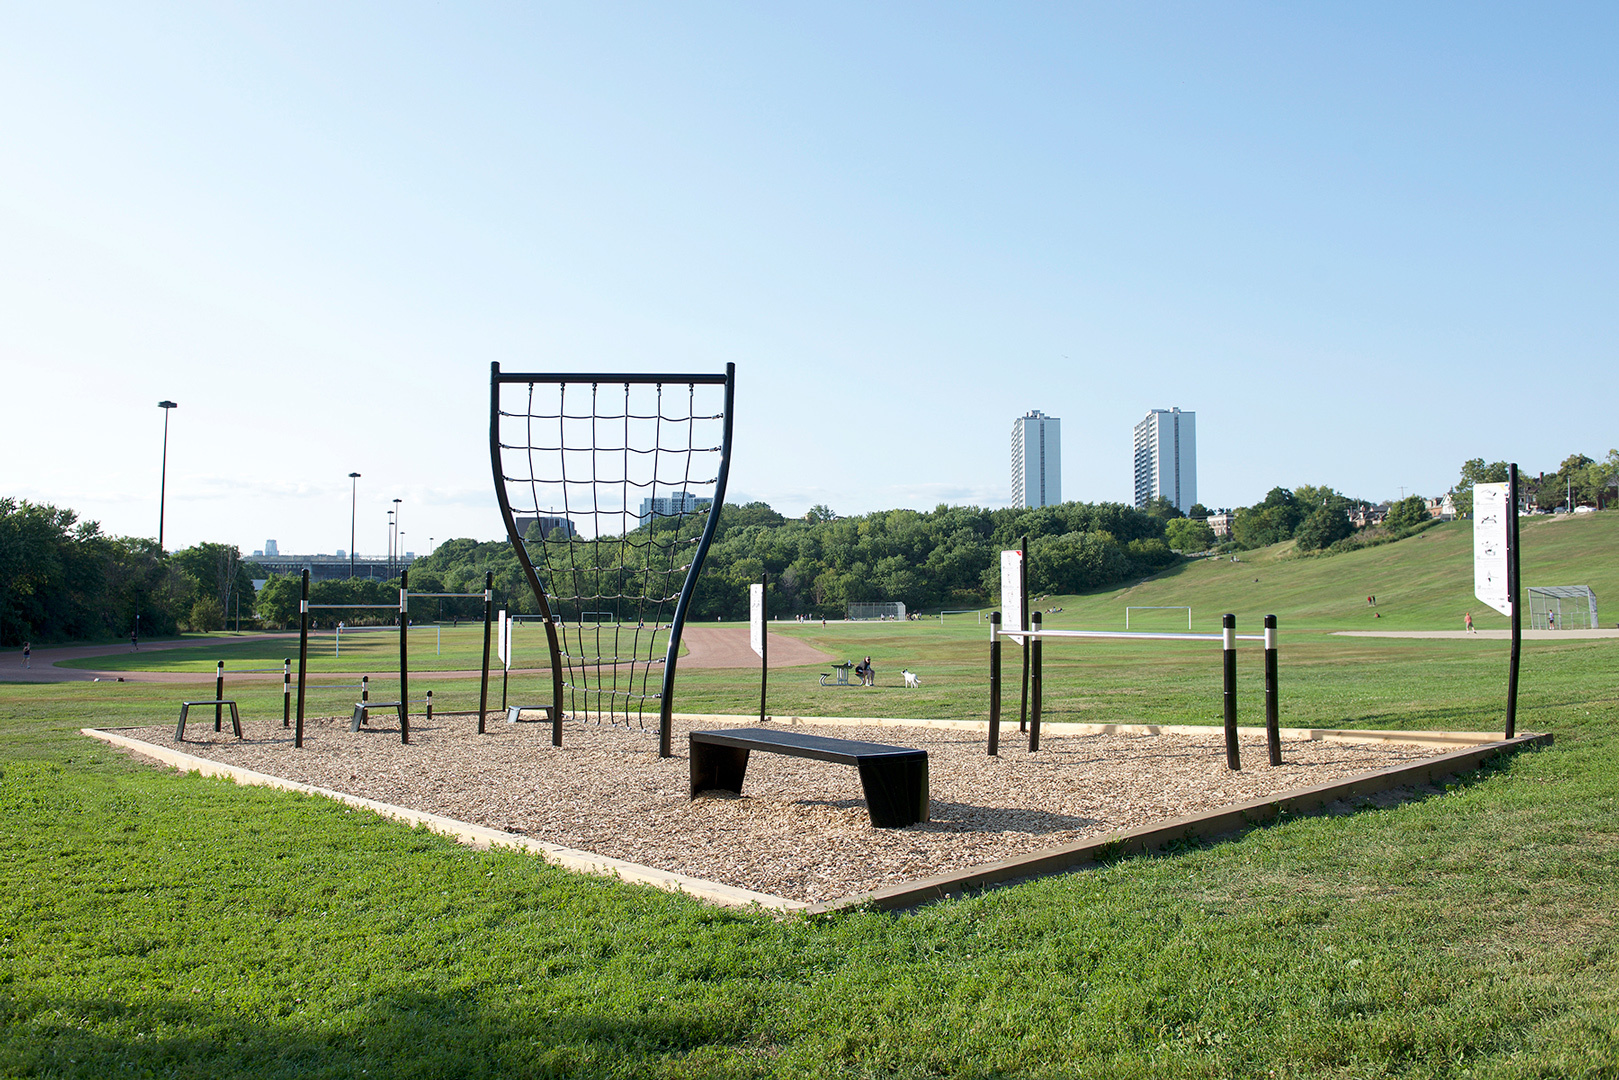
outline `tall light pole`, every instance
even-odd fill
[[[362,475],[357,472],[352,472],[348,475],[351,479],[351,543],[349,551],[350,559],[350,579],[354,578],[355,560],[354,546],[356,533],[355,524],[357,505],[357,479]]]
[[[394,511],[390,510],[387,513],[387,572],[390,579],[393,575],[394,545],[394,526],[393,519]]]
[[[177,407],[177,403],[169,400],[162,400],[158,404],[164,411],[164,429],[162,463],[162,470],[160,476],[160,521],[158,541],[160,557],[163,553],[163,540],[166,497],[166,454],[169,411]]]
[[[392,500],[394,505],[394,519],[395,541],[394,545],[395,555],[395,561],[402,569],[402,548],[399,542],[401,519],[400,505],[402,501],[399,497]]]

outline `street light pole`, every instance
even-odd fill
[[[394,531],[395,540],[394,544],[395,556],[395,562],[398,568],[402,570],[402,548],[399,542],[401,519],[400,505],[402,501],[399,497],[392,500],[394,505]]]
[[[387,513],[387,570],[388,578],[391,579],[393,575],[394,549],[394,528],[393,517],[394,511],[390,510]]]
[[[354,548],[356,532],[355,524],[357,508],[357,479],[362,475],[357,472],[352,472],[348,475],[351,479],[351,543],[349,551],[350,559],[350,579],[354,578],[355,560],[355,553]]]
[[[164,428],[162,462],[162,470],[160,476],[160,520],[158,541],[160,557],[163,553],[163,545],[164,523],[166,500],[166,454],[169,411],[177,407],[177,403],[169,400],[162,400],[158,404],[164,411]]]

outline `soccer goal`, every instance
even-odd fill
[[[1557,630],[1594,629],[1599,626],[1596,599],[1589,585],[1559,586],[1527,587],[1529,606],[1528,629],[1552,629]]]
[[[552,742],[560,746],[562,718],[645,726],[648,713],[658,716],[660,756],[672,755],[672,699],[681,634],[724,502],[732,439],[734,364],[720,374],[600,374],[503,373],[496,362],[491,373],[490,453],[496,491],[506,528],[545,625],[552,670]]]
[[[906,617],[906,605],[902,602],[850,602],[846,609],[846,618],[851,621],[870,620],[895,620],[904,621]]]

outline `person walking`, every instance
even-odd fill
[[[31,668],[31,642],[25,641],[23,645],[22,654],[25,668]]]
[[[130,637],[132,647],[132,651],[138,651],[138,629],[132,629]]]
[[[1465,631],[1469,633],[1475,633],[1473,621],[1470,610],[1464,616]]]

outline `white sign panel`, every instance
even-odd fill
[[[513,621],[509,619],[505,610],[500,610],[498,616],[496,638],[497,656],[501,659],[506,670],[511,670],[511,632]]]
[[[755,583],[750,586],[750,645],[753,651],[762,658],[764,654],[765,629],[765,586],[761,583]]]
[[[1503,614],[1511,616],[1512,598],[1508,589],[1508,531],[1511,523],[1508,490],[1509,485],[1505,483],[1475,484],[1473,497],[1475,572],[1475,595],[1479,600]]]
[[[1002,629],[1006,632],[1020,632],[1025,629],[1023,608],[1024,580],[1024,553],[1016,550],[1002,550],[1001,555],[1001,597]]]

